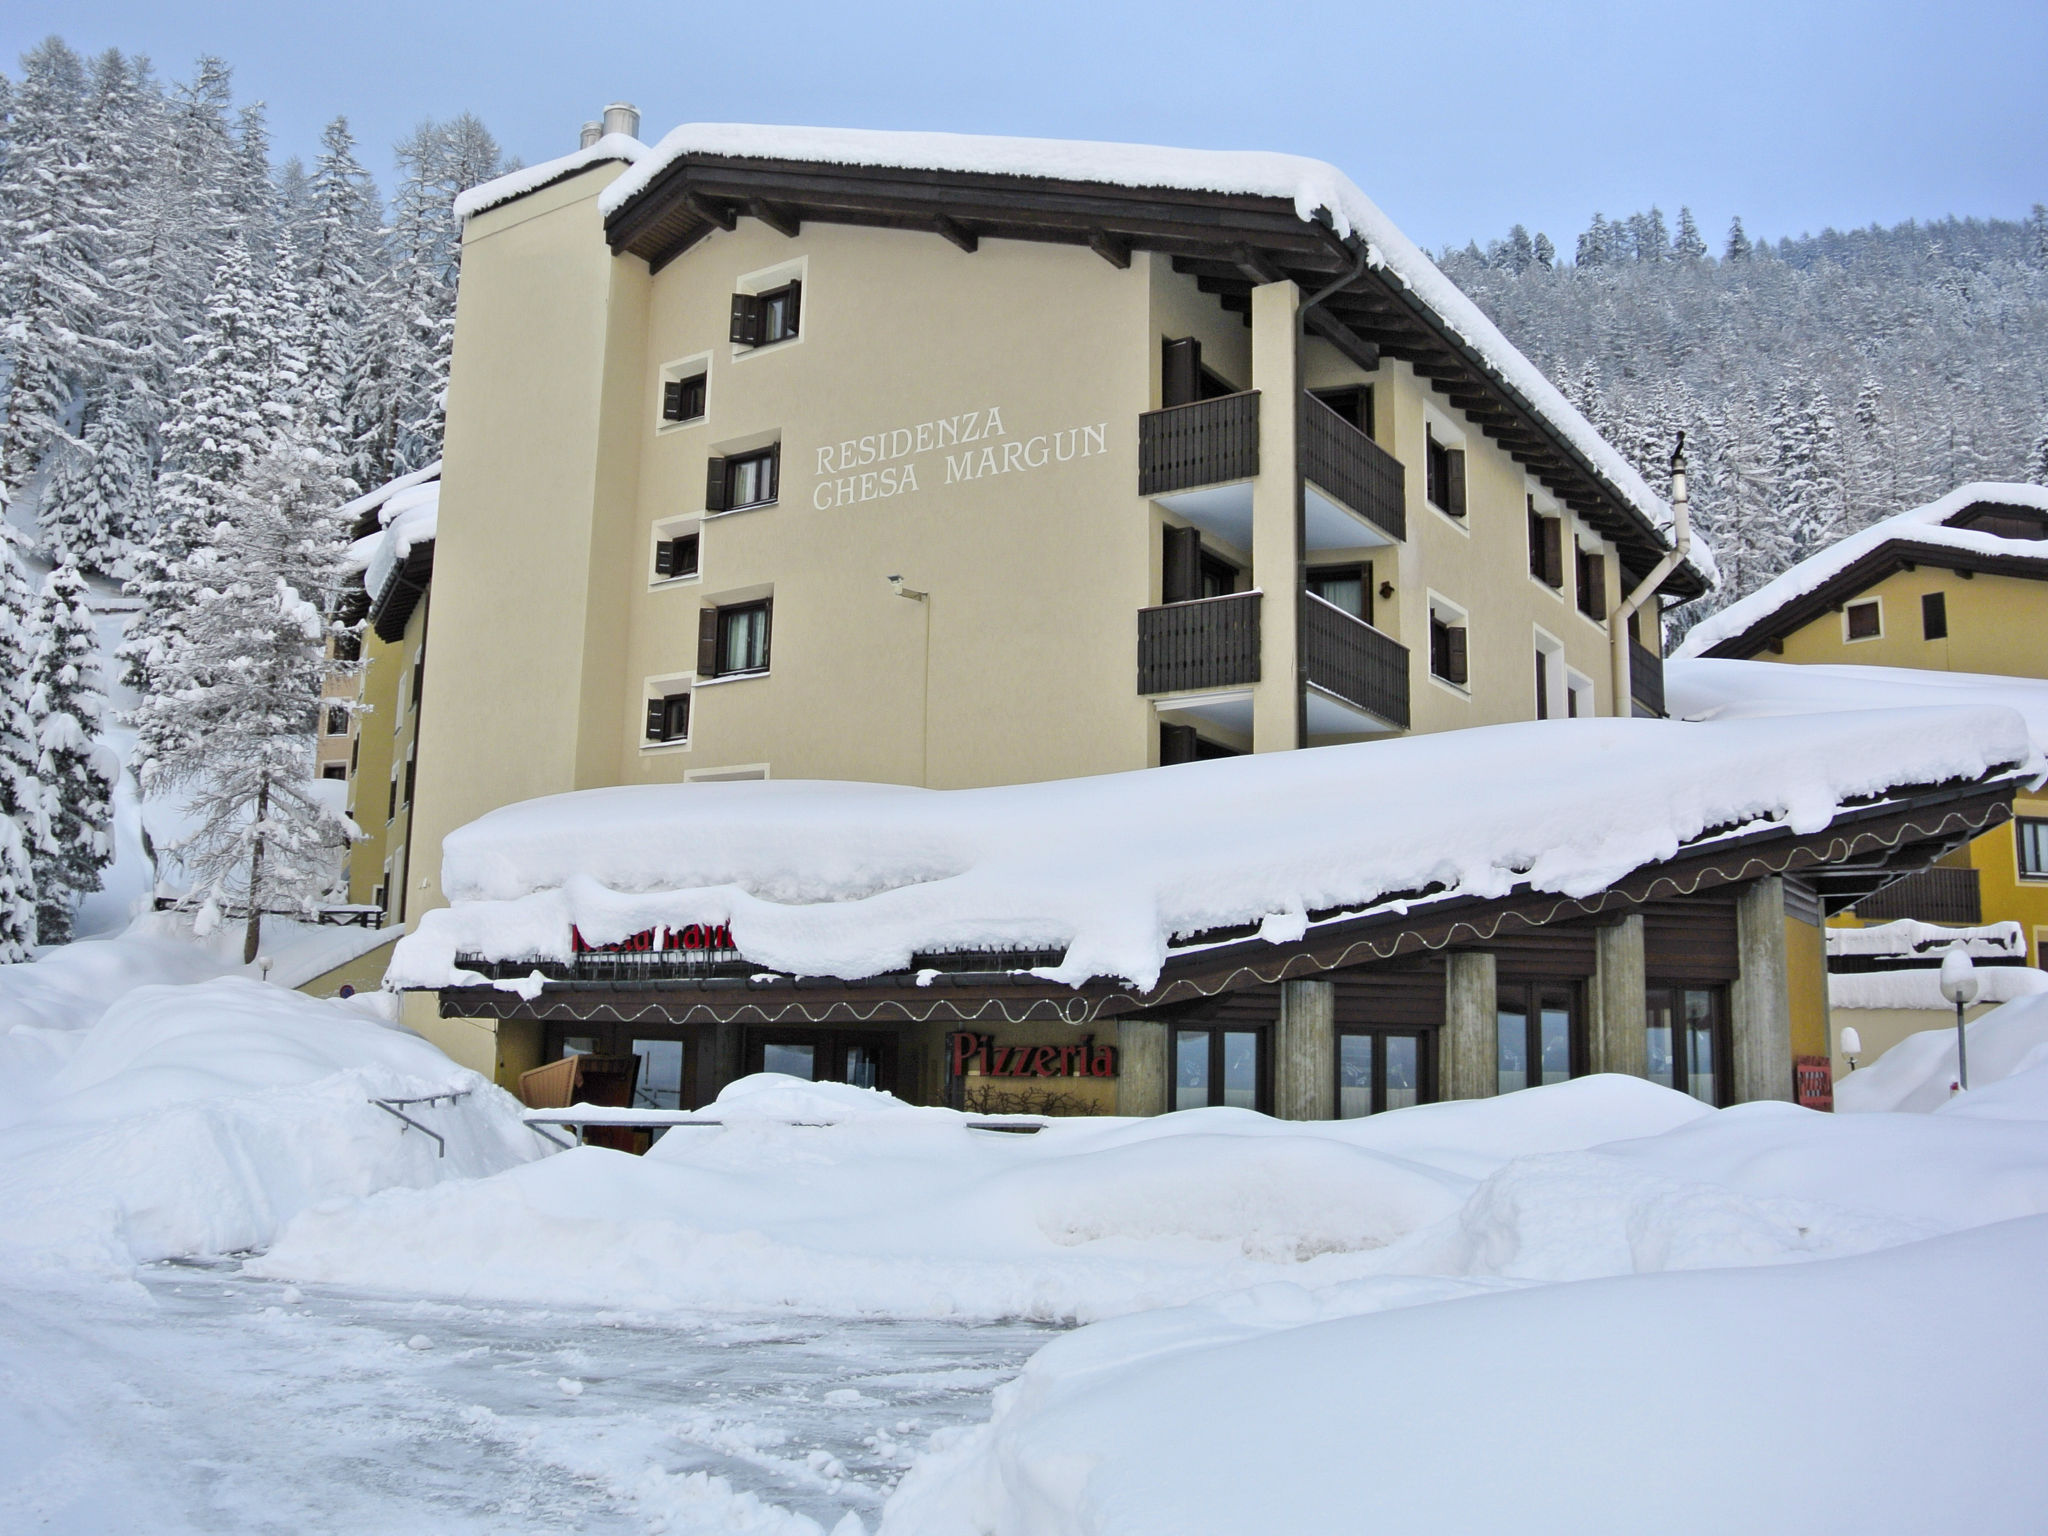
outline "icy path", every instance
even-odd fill
[[[992,1392],[1052,1333],[1029,1325],[697,1319],[680,1323],[565,1310],[505,1310],[390,1301],[248,1279],[233,1269],[165,1265],[146,1272],[146,1296],[120,1289],[0,1292],[0,1529],[79,1532],[563,1533],[829,1532],[851,1511],[872,1527],[882,1499],[934,1431],[985,1420]]]

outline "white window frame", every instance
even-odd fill
[[[703,427],[709,422],[712,385],[712,352],[705,351],[662,364],[658,371],[653,405],[657,436]],[[705,412],[698,417],[683,421],[667,421],[662,414],[665,385],[693,376],[701,372],[706,378]]]
[[[1594,718],[1597,714],[1597,695],[1594,679],[1567,666],[1565,675],[1568,701],[1575,701],[1579,707],[1574,711],[1567,702],[1567,718]]]
[[[1540,626],[1534,626],[1533,631],[1534,649],[1544,658],[1547,713],[1536,718],[1559,719],[1567,717],[1569,693],[1568,670],[1564,658],[1564,645],[1561,639]],[[1468,629],[1468,673],[1470,647]]]

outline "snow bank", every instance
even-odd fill
[[[20,1265],[115,1269],[162,1258],[218,1254],[265,1245],[289,1218],[323,1200],[500,1171],[546,1150],[518,1118],[516,1101],[414,1036],[386,1027],[360,1010],[238,978],[180,986],[143,986],[125,990],[85,1030],[34,1030],[42,1050],[32,1062],[13,1029],[6,1038],[15,1079],[0,1127],[0,1253]],[[447,1155],[369,1101],[463,1092],[456,1104],[411,1111],[447,1139]],[[89,957],[70,969],[93,974]]]
[[[1875,1061],[1837,1081],[1834,1101],[1839,1112],[1913,1111],[1974,1112],[1995,1086],[2021,1077],[1995,1094],[2001,1112],[2048,1120],[2048,997],[2026,994],[1966,1023],[1972,1089],[1960,1099],[1952,1093],[1958,1067],[1954,1027],[1918,1031],[1896,1044]],[[1979,968],[1980,981],[2000,973],[2003,968]],[[2038,1116],[2026,1107],[2037,1094],[2041,1099]],[[1933,1006],[1946,1009],[1952,1006],[1938,1000]]]
[[[2048,1317],[2038,1305],[2039,1277],[2048,1261],[2048,1219],[2036,1217],[1862,1257],[1796,1266],[1650,1275],[1475,1295],[1445,1286],[1354,1296],[1354,1316],[1320,1321],[1316,1299],[1292,1287],[1091,1328],[1049,1344],[998,1397],[994,1423],[915,1468],[884,1514],[882,1536],[1076,1536],[1456,1532],[1544,1530],[1675,1535],[1797,1529],[1881,1533],[2036,1530],[2048,1487],[2038,1383],[2048,1366]]]
[[[1067,948],[1064,965],[1039,974],[1070,984],[1112,975],[1149,987],[1160,975],[1172,936],[1271,919],[1268,934],[1299,937],[1308,911],[1363,908],[1435,885],[1449,897],[1497,897],[1517,888],[1588,895],[1716,830],[1778,822],[1801,834],[1825,828],[1845,801],[1906,783],[1975,778],[2033,752],[2023,722],[2007,710],[1875,711],[1705,725],[1651,720],[1572,720],[1509,725],[1071,780],[961,791],[790,781],[616,787],[545,798],[498,809],[446,838],[442,877],[453,907],[431,912],[396,948],[388,979],[396,987],[446,987],[472,978],[457,956],[567,960],[572,924],[590,941],[611,942],[659,924],[726,923],[749,960],[788,973],[855,978],[905,969],[914,952],[964,947]]]
[[[1667,707],[1674,718],[1703,722],[1775,718],[1892,708],[1955,707],[2000,707],[2015,710],[2026,720],[2034,749],[2028,765],[2034,773],[2048,773],[2048,681],[2000,675],[1851,665],[1806,664],[1704,658],[1666,662]]]
[[[682,125],[633,158],[634,165],[599,194],[599,209],[608,217],[624,207],[678,160],[693,154],[800,162],[1010,175],[1120,186],[1251,195],[1289,200],[1305,222],[1325,212],[1339,237],[1359,236],[1367,245],[1370,263],[1416,295],[1486,368],[1563,437],[1625,503],[1654,528],[1671,530],[1670,508],[1568,400],[1345,174],[1323,161],[1269,152],[1196,150],[1142,145],[939,133],[700,123]],[[1687,563],[1711,585],[1718,579],[1711,549],[1696,533]],[[468,199],[546,168],[537,167],[463,194]],[[537,186],[571,170],[567,158],[549,164],[563,168],[532,183]],[[530,189],[524,186],[490,198],[491,202]],[[459,214],[478,211],[458,202]]]
[[[1924,966],[1905,969],[1829,975],[1829,1004],[1838,1009],[1944,1010],[1953,1007],[1941,994],[1939,969]],[[1983,966],[1974,971],[1980,983],[1978,1003],[1998,1004],[2048,991],[2048,973],[2033,968],[2012,966]]]
[[[1744,598],[1707,617],[1689,631],[1673,655],[1680,658],[1700,657],[1715,645],[1738,636],[1792,600],[1818,589],[1840,572],[1888,542],[1902,542],[1935,554],[1951,551],[2036,561],[2048,566],[2048,541],[2007,538],[1983,532],[1944,526],[1944,522],[1980,500],[2048,511],[2048,487],[2014,483],[1978,482],[1963,485],[1934,502],[1887,518],[1815,553]]]
[[[306,1212],[252,1269],[262,1274],[402,1293],[545,1303],[567,1300],[647,1310],[787,1308],[836,1315],[1093,1318],[1187,1301],[1223,1289],[1273,1282],[1332,1283],[1381,1270],[1401,1239],[1455,1215],[1480,1180],[1513,1158],[1662,1132],[1709,1112],[1690,1099],[1630,1078],[1590,1078],[1493,1101],[1435,1105],[1362,1121],[1301,1124],[1220,1108],[1149,1119],[1054,1120],[1032,1137],[972,1131],[967,1114],[904,1105],[881,1094],[768,1077],[734,1083],[706,1115],[726,1123],[672,1129],[646,1159],[587,1147],[477,1183],[391,1191],[359,1204]]]
[[[563,156],[520,169],[460,192],[452,206],[456,218],[462,222],[488,209],[541,188],[587,168],[610,161],[621,161],[630,165],[647,155],[647,147],[631,135],[606,134],[589,146]]]

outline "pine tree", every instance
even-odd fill
[[[1596,211],[1587,230],[1578,237],[1575,260],[1576,266],[1587,267],[1604,265],[1609,261],[1612,238],[1610,228],[1603,215]]]
[[[1707,247],[1689,207],[1681,206],[1678,219],[1677,232],[1673,243],[1674,253],[1678,259],[1688,262],[1698,262],[1707,256]]]
[[[1554,245],[1546,234],[1540,232],[1534,237],[1533,254],[1536,265],[1545,271],[1554,269],[1556,253]]]
[[[329,627],[320,606],[337,582],[342,541],[334,513],[340,480],[301,424],[295,424],[254,460],[231,488],[209,539],[182,562],[193,596],[181,624],[181,645],[157,658],[158,687],[136,711],[138,775],[146,795],[183,791],[199,825],[175,851],[187,867],[206,927],[228,905],[246,908],[244,962],[256,959],[264,909],[312,906],[334,883],[350,830],[312,791],[316,713],[328,665],[325,653]]]
[[[2044,415],[2038,430],[2028,459],[2026,475],[2027,483],[2048,486],[2048,415]]]
[[[28,715],[38,753],[37,768],[48,831],[47,842],[33,857],[39,941],[45,945],[69,942],[78,899],[101,888],[102,873],[111,861],[112,803],[116,768],[98,739],[106,706],[98,664],[98,644],[86,586],[74,565],[58,565],[44,581],[35,616],[36,649],[28,672]]]
[[[1753,253],[1753,247],[1743,228],[1739,215],[1732,219],[1723,257],[1726,262],[1741,262],[1749,260]]]
[[[17,550],[14,530],[0,517],[0,964],[25,961],[35,940],[37,908],[34,857],[48,840],[45,797],[36,774],[37,754],[27,707],[26,680],[31,659],[33,596]],[[4,484],[0,484],[0,515],[8,502]]]

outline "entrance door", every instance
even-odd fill
[[[1173,1033],[1174,1071],[1173,1110],[1223,1106],[1258,1110],[1265,1108],[1266,1063],[1265,1030],[1177,1026]]]
[[[1503,1094],[1529,1087],[1561,1082],[1583,1071],[1576,988],[1569,984],[1531,984],[1504,981],[1497,990],[1498,1068],[1497,1091]]]
[[[874,1031],[757,1029],[749,1032],[747,1070],[751,1072],[775,1072],[808,1081],[835,1081],[866,1088],[896,1092],[896,1036]]]
[[[1357,1118],[1426,1101],[1425,1070],[1427,1040],[1421,1031],[1342,1032],[1338,1037],[1338,1061],[1337,1118]]]
[[[1730,1086],[1726,1066],[1724,994],[1720,987],[1661,986],[1646,989],[1647,1072],[1648,1078],[1713,1105],[1725,1104]]]

